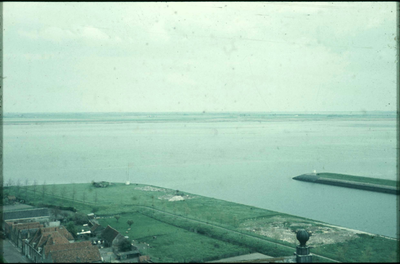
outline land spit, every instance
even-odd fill
[[[358,182],[349,180],[337,179],[327,178],[323,177],[318,174],[304,174],[292,178],[296,180],[314,183],[330,185],[351,188],[379,192],[399,195],[399,189],[395,187],[382,185],[363,182]]]

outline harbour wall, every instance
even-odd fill
[[[321,177],[315,174],[305,174],[298,176],[292,178],[296,180],[315,183],[324,184],[343,187],[352,188],[371,191],[386,193],[392,194],[399,195],[399,190],[395,187],[380,185],[375,184],[365,183],[350,181],[334,179],[330,179]]]

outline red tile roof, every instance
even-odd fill
[[[49,242],[46,244],[49,245],[60,244],[64,244],[69,243],[68,239],[66,238],[58,232],[51,232],[50,239],[49,237]]]
[[[69,243],[68,238],[73,236],[66,230],[62,228],[56,227],[48,227],[46,228],[40,228],[36,233],[33,238],[29,242],[30,245],[33,245],[33,243],[36,243],[34,247],[36,249],[39,247],[43,247],[46,245],[50,245],[60,243],[62,244]]]
[[[51,240],[51,236],[55,233],[51,232],[47,232],[43,234],[40,238],[36,246],[38,247],[42,247],[42,248],[47,245],[53,244],[53,240]]]
[[[61,226],[60,228],[59,226],[59,230],[58,230],[60,234],[61,234],[69,240],[74,240],[74,237],[73,236],[68,230]]]
[[[84,241],[82,242],[71,243],[65,244],[59,244],[49,245],[45,247],[44,252],[45,256],[46,256],[51,252],[56,251],[73,249],[87,247],[92,246],[90,241]]]
[[[101,256],[98,248],[90,244],[90,246],[55,251],[50,252],[49,256],[53,262],[54,263],[75,263],[79,262],[84,263],[101,262]]]

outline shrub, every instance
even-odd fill
[[[77,232],[74,222],[71,221],[67,223],[66,228],[73,236],[75,239],[77,235]]]
[[[75,215],[73,217],[73,221],[74,221],[76,225],[82,225],[88,222],[88,220],[87,216],[83,213],[75,213]]]

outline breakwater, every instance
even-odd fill
[[[368,183],[357,182],[345,180],[334,179],[330,179],[318,176],[318,174],[304,174],[292,178],[295,180],[323,184],[351,188],[365,190],[392,194],[399,195],[399,189],[395,187],[381,185]]]

